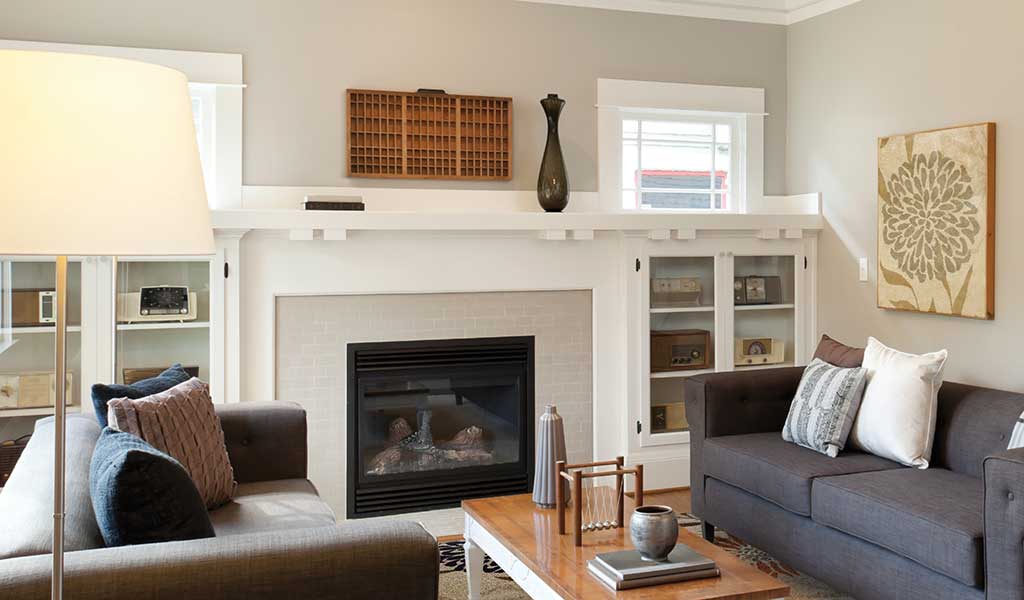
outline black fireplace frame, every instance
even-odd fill
[[[535,339],[532,335],[499,337],[348,343],[346,348],[347,364],[346,514],[349,519],[454,507],[459,506],[462,499],[531,492],[533,483],[535,442]],[[486,352],[504,350],[524,352],[526,358],[520,414],[521,424],[519,462],[506,464],[462,467],[454,470],[429,471],[430,485],[425,486],[423,473],[402,473],[369,480],[363,472],[359,457],[359,429],[358,424],[359,402],[358,379],[360,374],[372,372],[383,373],[415,372],[434,367],[382,366],[360,370],[357,364],[357,353],[406,351],[420,353],[455,351],[476,347]],[[426,499],[415,500],[416,491],[426,487],[433,488]],[[388,496],[386,503],[364,500],[378,495]],[[500,359],[482,359],[487,366],[501,365]],[[390,498],[409,495],[408,503]],[[380,508],[388,502],[392,508]]]

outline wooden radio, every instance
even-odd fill
[[[711,335],[709,331],[696,329],[664,331],[651,332],[651,339],[650,360],[652,372],[659,372],[704,369],[711,368]]]
[[[783,300],[781,277],[777,276],[747,276],[745,277],[735,277],[734,282],[734,305],[773,304],[782,304]]]

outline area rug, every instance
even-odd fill
[[[767,554],[719,530],[716,534],[715,544],[749,564],[778,579],[791,588],[790,600],[854,600],[849,597],[836,592],[823,583],[811,577],[804,575],[776,560]],[[461,541],[440,542],[440,600],[465,600],[467,593],[463,545]],[[487,600],[525,600],[529,598],[489,557],[485,557],[481,597]],[[685,514],[679,516],[680,526],[700,536],[700,521],[691,515]]]

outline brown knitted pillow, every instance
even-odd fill
[[[197,378],[193,378],[168,390],[136,400],[125,398],[111,400],[108,404],[108,421],[111,428],[138,436],[151,445],[179,461],[189,473],[208,509],[215,508],[231,500],[236,484],[227,451],[220,421],[215,412],[208,385]]]

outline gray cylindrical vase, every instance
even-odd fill
[[[532,500],[541,508],[556,508],[556,462],[566,460],[566,451],[563,420],[553,405],[548,405],[543,415],[540,417],[536,436],[537,442],[535,460],[535,476]],[[569,490],[568,481],[560,478],[559,484],[563,486],[563,497],[568,503],[569,497]]]

